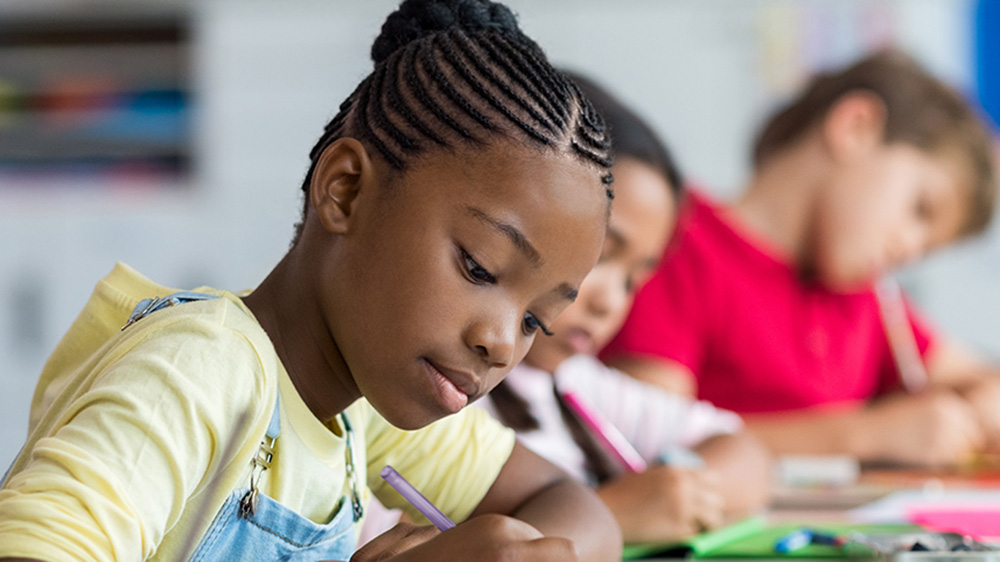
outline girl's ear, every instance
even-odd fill
[[[822,124],[822,135],[825,144],[835,160],[849,159],[884,143],[884,138],[887,115],[887,109],[884,101],[876,94],[860,90],[845,93],[831,106]]]
[[[371,183],[375,171],[370,158],[362,144],[354,138],[342,138],[335,141],[322,152],[314,170],[309,193],[311,206],[324,229],[331,233],[342,234],[348,230],[353,217],[361,186]]]

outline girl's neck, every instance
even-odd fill
[[[320,311],[313,290],[312,279],[304,269],[297,267],[297,258],[294,250],[283,258],[256,290],[243,299],[273,342],[276,352],[301,398],[319,420],[325,422],[331,419],[358,399],[361,395]]]
[[[775,155],[764,165],[757,169],[747,189],[738,197],[724,214],[748,230],[765,244],[785,257],[795,266],[807,262],[808,242],[816,197],[821,185],[822,164],[809,153],[815,149],[807,144]]]

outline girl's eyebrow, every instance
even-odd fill
[[[482,210],[475,207],[470,206],[465,209],[474,217],[485,223],[506,236],[523,255],[536,267],[540,267],[543,263],[539,253],[519,229],[513,225],[509,224],[491,216]]]
[[[535,267],[539,267],[544,263],[539,253],[522,232],[515,226],[502,221],[475,207],[469,206],[465,208],[469,214],[498,231],[508,238],[514,245]],[[578,289],[566,283],[562,283],[554,290],[560,297],[571,302],[575,301],[578,295]]]
[[[571,303],[575,301],[578,295],[578,290],[567,283],[562,283],[556,290],[560,295],[563,298],[570,301]]]

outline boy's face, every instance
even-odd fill
[[[848,290],[864,284],[953,241],[958,237],[968,213],[967,182],[955,158],[930,154],[908,144],[880,144],[847,165],[840,166],[816,203],[810,250],[813,259],[810,268],[819,280],[832,287]]]
[[[416,429],[456,411],[487,393],[521,360],[534,339],[542,336],[536,322],[550,327],[558,314],[571,303],[584,277],[598,258],[606,227],[607,197],[596,170],[573,157],[517,147],[507,143],[484,150],[433,151],[414,160],[398,181],[359,192],[351,230],[337,242],[336,258],[324,266],[329,276],[324,314],[336,343],[359,390],[390,423],[405,429]]]
[[[537,337],[525,360],[528,364],[551,373],[566,359],[575,354],[594,354],[608,342],[620,328],[632,305],[635,293],[649,278],[661,257],[673,227],[676,213],[675,204],[666,180],[651,167],[631,159],[623,159],[613,167],[615,198],[603,250],[598,263],[584,280],[577,299],[550,327],[554,335]]]

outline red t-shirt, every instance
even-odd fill
[[[678,232],[655,275],[640,292],[621,332],[602,353],[603,359],[626,353],[666,358],[684,365],[694,374],[698,397],[721,407],[743,413],[772,412],[863,401],[879,393],[901,386],[881,319],[873,287],[849,294],[833,292],[818,284],[803,281],[789,262],[747,238],[720,216],[718,206],[704,195],[690,193],[679,222]],[[932,334],[908,306],[909,317],[921,355],[929,348]]]

